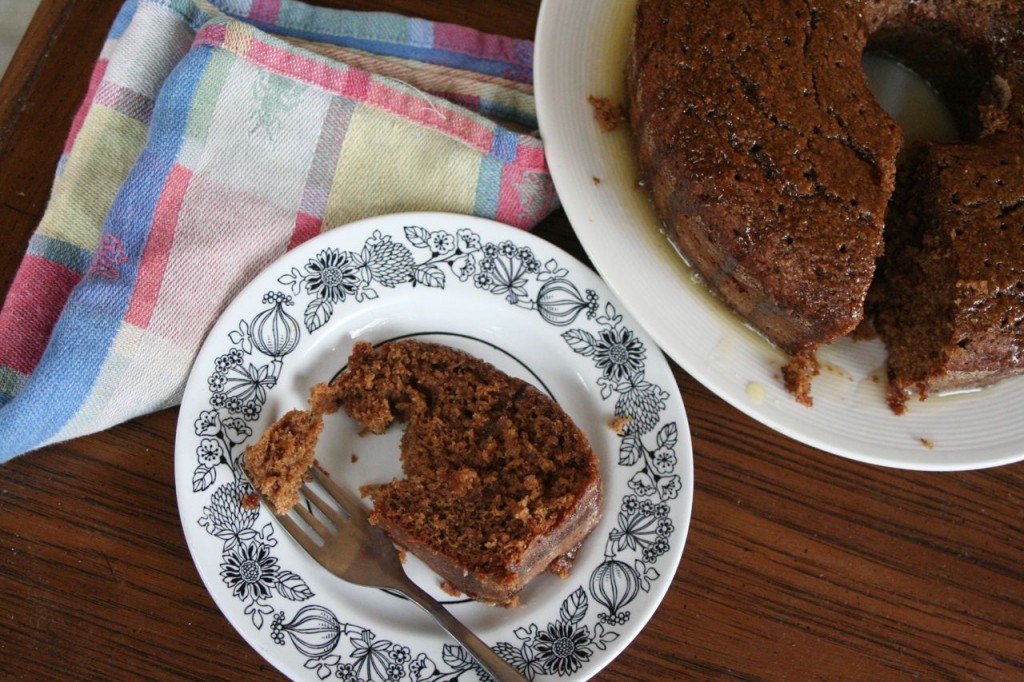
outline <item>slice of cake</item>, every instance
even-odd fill
[[[314,412],[333,412],[342,407],[371,433],[381,433],[395,422],[408,422],[401,443],[401,460],[405,478],[363,487],[362,493],[374,501],[371,521],[383,528],[397,543],[420,558],[454,588],[480,601],[508,606],[518,603],[518,594],[528,581],[546,569],[565,576],[575,551],[598,522],[601,514],[602,491],[598,462],[584,434],[555,402],[531,386],[464,352],[441,345],[409,340],[387,343],[376,350],[363,341],[355,346],[347,368],[332,384],[315,387],[311,401]]]
[[[244,467],[253,485],[269,503],[275,513],[283,514],[290,510],[299,500],[299,489],[306,479],[307,470],[314,463],[317,441],[324,424],[319,413],[299,410],[292,410],[275,422],[255,444],[246,447]]]
[[[901,171],[908,179],[900,183],[890,206],[886,236],[886,254],[872,295],[875,325],[888,347],[889,404],[899,414],[910,396],[980,387],[1024,371],[1024,182],[1024,159],[1005,135],[995,135],[969,145],[921,143],[911,148]]]

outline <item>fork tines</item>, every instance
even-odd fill
[[[331,504],[313,489],[308,481],[300,490],[302,495],[334,528],[329,527],[309,508],[301,502],[294,507],[295,512],[321,540],[327,540],[333,533],[354,525],[361,529],[367,528],[369,524],[366,511],[358,499],[332,481],[329,476],[314,466],[310,469],[312,481],[318,485],[337,506]],[[320,548],[322,543],[318,542],[288,515],[282,515],[277,518],[289,534],[293,536],[308,552],[313,553]]]
[[[366,509],[358,498],[331,480],[330,476],[314,465],[310,469],[314,481],[349,515],[352,520],[363,526],[369,524]],[[303,487],[304,491],[309,492],[309,484]]]

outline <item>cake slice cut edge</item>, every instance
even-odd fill
[[[299,492],[314,464],[324,416],[344,408],[363,428],[362,433],[382,433],[396,423],[407,423],[400,450],[405,478],[361,487],[361,493],[374,502],[369,520],[383,529],[400,548],[411,552],[442,578],[445,591],[457,591],[483,603],[511,607],[519,604],[519,592],[543,571],[567,578],[578,550],[602,517],[603,491],[597,458],[584,434],[557,403],[528,383],[505,374],[483,360],[440,344],[401,340],[375,349],[367,342],[356,343],[345,371],[331,383],[319,383],[310,390],[310,410],[291,410],[271,425],[259,440],[245,450],[244,469],[275,514],[285,514],[299,501]],[[414,356],[426,363],[388,366],[396,351]],[[475,402],[464,405],[465,391],[473,391]],[[449,381],[464,393],[447,391]]]
[[[600,520],[603,497],[598,461],[585,435],[557,403],[526,382],[506,374],[481,359],[443,345],[409,340],[388,343],[375,350],[365,342],[354,348],[347,370],[332,384],[339,405],[374,434],[396,422],[408,422],[401,443],[403,478],[361,489],[375,503],[370,519],[442,577],[448,587],[485,603],[506,606],[518,605],[518,594],[529,581],[545,571],[566,576],[576,551]]]

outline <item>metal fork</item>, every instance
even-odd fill
[[[402,566],[396,548],[384,531],[369,522],[365,509],[358,499],[332,481],[314,466],[310,469],[316,482],[337,504],[345,515],[305,484],[301,490],[305,498],[320,511],[333,527],[326,525],[301,503],[293,508],[320,539],[320,544],[313,536],[287,515],[277,517],[288,533],[317,561],[336,576],[354,584],[397,591],[420,606],[473,655],[486,672],[501,682],[511,681],[523,682],[527,679],[504,660],[431,596],[408,578]]]

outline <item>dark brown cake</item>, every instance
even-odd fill
[[[445,346],[408,340],[388,343],[375,350],[367,343],[356,344],[345,372],[329,386],[314,391],[313,410],[333,411],[341,406],[372,433],[381,433],[395,421],[408,423],[400,445],[404,479],[363,488],[374,504],[371,520],[382,527],[399,544],[418,556],[455,588],[481,601],[512,606],[526,582],[550,567],[562,575],[567,569],[567,559],[600,520],[602,495],[597,460],[584,435],[558,405],[526,382],[510,377],[478,358]]]
[[[299,489],[305,481],[308,469],[314,463],[317,441],[323,426],[320,414],[293,409],[272,424],[257,442],[246,448],[244,466],[252,484],[268,502],[275,513],[283,514],[290,510],[299,500]]]
[[[713,292],[795,360],[786,369],[787,385],[806,392],[815,348],[855,329],[864,316],[864,301],[883,250],[883,229],[888,201],[894,189],[901,134],[895,122],[878,105],[867,84],[860,61],[864,50],[893,54],[930,81],[950,105],[967,141],[1022,127],[1020,92],[1024,91],[1024,3],[1001,0],[832,0],[810,4],[773,0],[639,0],[627,73],[629,119],[636,140],[640,169],[667,234]],[[1019,192],[1024,179],[1014,178]],[[998,222],[982,229],[999,230]]]
[[[655,205],[670,237],[712,290],[784,350],[798,354],[850,332],[862,318],[862,303],[881,251],[885,207],[893,186],[901,132],[875,101],[859,65],[866,35],[853,3],[827,3],[833,10],[810,9],[806,3],[641,0],[637,11],[630,65],[630,123],[637,137],[640,166]]]
[[[889,401],[894,410],[902,413],[910,390],[920,395],[986,385],[1002,378],[1024,372],[1024,198],[1020,185],[1024,172],[1023,144],[1010,144],[998,135],[972,145],[946,145],[924,144],[912,147],[902,171],[908,180],[899,184],[890,209],[886,254],[877,285],[884,301],[874,316],[876,326],[885,339],[889,350]]]

